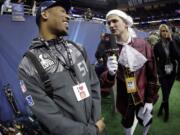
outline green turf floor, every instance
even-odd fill
[[[173,86],[170,97],[170,118],[168,122],[166,123],[163,122],[163,118],[161,116],[160,118],[158,117],[157,116],[158,109],[160,105],[162,97],[161,94],[161,90],[159,90],[159,93],[160,97],[157,103],[155,104],[154,109],[154,117],[153,121],[149,134],[152,135],[180,135],[180,81],[176,81]],[[117,113],[115,114],[112,113],[112,108],[111,99],[109,99],[105,98],[107,99],[102,99],[102,112],[105,119],[108,135],[124,135],[123,129],[121,123],[120,124],[121,118],[120,114]],[[135,131],[134,135],[142,135],[142,127],[138,125],[138,126]]]

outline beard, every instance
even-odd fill
[[[57,33],[58,37],[63,36],[68,36],[68,33],[65,31],[61,31]]]
[[[51,34],[52,33],[57,36],[59,37],[62,36],[68,36],[68,28],[63,29],[65,28],[54,28],[51,30]]]

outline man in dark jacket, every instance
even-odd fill
[[[135,121],[136,117],[143,126],[144,128],[143,135],[147,135],[150,125],[152,116],[151,111],[152,113],[154,99],[157,97],[157,75],[154,56],[153,51],[151,47],[145,40],[137,38],[133,38],[133,34],[130,28],[133,24],[132,18],[125,13],[119,10],[114,9],[108,12],[106,16],[107,22],[111,32],[116,38],[116,43],[119,47],[119,58],[115,57],[114,55],[110,55],[107,59],[107,70],[101,74],[101,87],[108,87],[113,86],[116,78],[117,82],[117,107],[118,111],[122,114],[122,124],[124,128],[126,135],[133,135],[134,130],[136,125]]]
[[[180,58],[180,33],[178,29],[176,28],[178,27],[173,26],[172,29],[172,35],[173,43],[175,47],[175,49],[177,53],[179,58]],[[176,80],[180,81],[180,62],[178,62],[178,66],[177,71]]]
[[[110,54],[112,52],[116,54],[118,54],[119,50],[119,48],[116,44],[112,43],[115,41],[113,41],[113,37],[112,35],[107,33],[103,33],[101,36],[101,41],[100,41],[96,51],[95,56],[97,61],[95,65],[95,70],[98,77],[99,79],[100,77],[100,76],[106,69],[107,58]],[[106,87],[101,86],[101,93],[102,97],[105,96],[109,95],[112,91],[112,88]]]
[[[36,22],[39,28],[39,37],[33,40],[31,46],[29,50],[38,60],[36,64],[39,62],[48,75],[49,80],[43,82],[37,69],[32,61],[25,55],[21,62],[19,66],[19,76],[21,84],[21,87],[27,101],[36,117],[43,126],[43,128],[47,134],[60,135],[97,135],[101,133],[104,129],[105,125],[101,116],[101,108],[100,85],[94,70],[91,65],[83,48],[77,48],[74,43],[64,40],[62,36],[67,35],[69,18],[67,12],[70,7],[70,3],[66,0],[61,0],[56,2],[54,1],[46,1],[42,2],[37,11],[36,18]],[[44,84],[48,84],[48,88],[53,87],[47,93],[47,85]]]

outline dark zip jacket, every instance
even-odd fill
[[[64,68],[61,63],[62,62],[66,63],[68,66],[69,62],[67,55],[67,52],[61,41],[55,42],[56,41],[51,41],[46,44],[37,38],[33,40],[29,51],[30,51],[36,56],[43,67],[47,72],[50,78],[51,85],[53,86],[53,98],[49,97],[44,90],[45,89],[41,80],[34,66],[28,58],[26,57],[23,58],[19,66],[19,76],[20,80],[23,80],[26,88],[23,91],[26,99],[31,107],[32,111],[40,122],[42,124],[46,127],[48,131],[47,134],[60,135],[97,135],[97,129],[95,124],[100,118],[101,110],[100,85],[94,70],[86,56],[84,57],[80,51],[71,43],[67,42],[66,46],[69,48],[72,58],[73,63],[73,67],[76,75],[76,79],[81,83],[85,82],[90,95],[91,96],[81,101],[77,101],[75,94],[73,90],[73,86],[76,85],[74,80],[70,74],[70,71]],[[81,47],[85,55],[86,54],[85,50]]]

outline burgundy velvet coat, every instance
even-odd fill
[[[157,96],[158,91],[157,78],[157,72],[156,68],[155,59],[154,55],[153,50],[151,47],[145,40],[137,38],[133,38],[131,43],[130,45],[142,54],[147,58],[147,61],[142,68],[135,72],[136,80],[137,80],[138,94],[142,103],[148,102],[149,103],[153,103],[156,99],[157,101],[158,94]],[[128,105],[128,96],[126,88],[124,73],[125,71],[125,67],[119,64],[118,67],[117,75],[114,77],[110,76],[107,70],[102,73],[100,78],[101,86],[102,88],[109,87],[113,86],[116,78],[117,82],[117,108],[119,112],[123,115],[125,115]],[[123,45],[119,45],[119,50],[121,53],[122,46]]]

